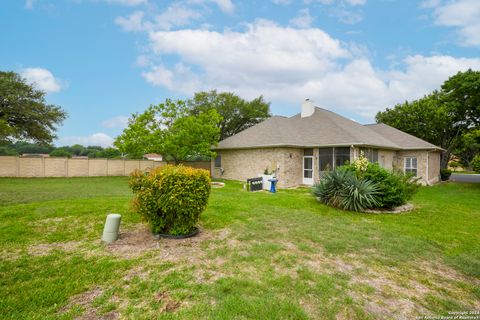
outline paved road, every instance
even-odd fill
[[[451,181],[460,182],[476,183],[480,183],[480,174],[452,174],[450,178]]]

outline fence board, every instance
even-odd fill
[[[149,170],[166,165],[168,163],[148,160],[99,159],[79,159],[57,158],[40,158],[26,157],[0,156],[0,177],[74,177],[97,176],[127,176],[133,171],[137,169],[144,170]],[[195,162],[181,162],[185,166],[204,169],[210,171],[210,162],[206,161],[197,161]]]

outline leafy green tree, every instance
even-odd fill
[[[480,153],[473,158],[471,162],[471,166],[474,172],[480,173]]]
[[[50,105],[45,102],[45,92],[37,90],[24,79],[16,73],[12,72],[4,72],[0,71],[0,141],[9,141],[22,139],[35,141],[41,143],[51,143],[56,136],[55,134],[56,126],[62,123],[68,114],[58,106]]]
[[[480,72],[469,70],[465,72],[460,72],[446,80],[439,91],[435,91],[421,99],[397,105],[393,108],[377,113],[376,118],[377,122],[385,123],[441,147],[446,150],[442,153],[441,167],[446,169],[452,151],[460,145],[463,136],[480,124]]]
[[[457,147],[454,151],[454,154],[460,157],[462,164],[467,167],[471,168],[471,163],[476,154],[480,154],[480,127],[471,130],[467,133],[462,136],[459,143]]]
[[[69,151],[73,154],[71,155],[80,156],[85,149],[85,147],[79,144],[76,144],[69,147]]]
[[[110,147],[108,147],[101,151],[97,151],[97,152],[95,155],[95,157],[102,158],[107,158],[112,159],[117,158],[121,158],[122,154],[121,153],[118,149]]]
[[[194,98],[188,101],[188,104],[191,109],[192,114],[196,115],[209,110],[216,110],[222,118],[219,124],[220,132],[220,140],[223,140],[260,122],[271,116],[270,113],[270,104],[264,101],[262,96],[247,102],[233,93],[225,92],[219,93],[215,90],[208,92],[201,92],[195,93]]]
[[[217,125],[221,121],[221,117],[216,111],[212,109],[199,112],[193,116],[183,100],[174,101],[167,99],[164,103],[150,106],[146,111],[140,114],[133,114],[129,121],[127,128],[115,140],[114,144],[121,152],[126,154],[131,158],[140,158],[146,153],[158,153],[177,162],[181,160],[188,160],[196,157],[203,156],[209,157],[215,154],[210,150],[212,145],[215,145],[218,141],[220,130]]]
[[[52,157],[69,157],[69,159],[72,155],[72,153],[68,151],[65,147],[60,147],[62,148],[58,148],[51,152],[50,155]]]

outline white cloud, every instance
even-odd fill
[[[308,8],[299,11],[297,16],[290,20],[289,23],[292,26],[300,28],[307,28],[311,27],[312,24],[314,19],[313,18],[310,14],[310,12]]]
[[[193,21],[201,17],[200,13],[179,3],[175,3],[170,6],[163,12],[154,16],[153,21],[145,21],[145,12],[139,11],[133,12],[129,17],[118,17],[115,19],[115,23],[121,26],[124,31],[138,31],[161,30],[169,30],[175,27],[179,27],[188,25]]]
[[[36,0],[26,0],[25,3],[25,8],[29,10],[33,9],[35,4]]]
[[[430,1],[423,2],[423,7],[432,8],[435,22],[436,25],[456,28],[459,35],[461,44],[467,46],[480,46],[480,1],[476,0],[457,0],[444,3],[437,1]]]
[[[347,9],[345,7],[339,6],[340,7],[335,7],[330,10],[329,12],[330,16],[337,18],[340,22],[347,24],[354,24],[358,23],[363,20],[363,15],[358,12]]]
[[[57,92],[61,90],[64,85],[62,85],[62,81],[54,77],[54,76],[49,70],[42,68],[26,68],[21,71],[21,76],[26,79],[29,83],[33,84],[37,89],[44,91],[47,93]]]
[[[161,64],[152,67],[143,73],[143,77],[151,84],[189,95],[197,91],[215,88],[221,91],[232,91],[246,98],[252,98],[262,94],[269,100],[279,103],[290,103],[295,110],[303,99],[308,97],[316,101],[318,105],[339,111],[357,113],[371,120],[377,111],[409,99],[418,98],[438,88],[445,79],[459,71],[471,68],[480,70],[480,58],[456,58],[449,56],[433,56],[429,57],[418,55],[408,56],[392,69],[376,69],[363,53],[354,46],[343,44],[318,28],[300,29],[280,26],[268,21],[258,21],[247,26],[246,30],[242,32],[225,31],[219,32],[204,30],[186,30],[150,32],[151,54],[160,57],[167,55],[179,59],[174,67]]]
[[[148,0],[106,0],[106,2],[113,4],[117,4],[129,6],[137,6],[143,4],[147,4],[148,2]]]
[[[157,29],[168,30],[172,28],[172,27],[188,25],[191,21],[200,17],[200,15],[198,12],[180,4],[173,4],[167,8],[164,12],[160,14],[155,17],[155,25],[159,28]]]
[[[79,144],[86,146],[90,146],[94,145],[97,146],[108,147],[112,146],[114,139],[110,136],[104,133],[95,133],[88,136],[70,136],[62,137],[57,140],[56,145],[62,146],[66,145],[70,145]]]
[[[216,3],[222,11],[227,13],[231,13],[234,11],[235,7],[232,1],[230,0],[209,0],[212,2]]]
[[[123,128],[127,127],[129,117],[125,116],[117,116],[110,119],[105,120],[102,122],[102,126],[108,128],[119,128],[123,129]]]
[[[287,5],[291,4],[293,0],[272,0],[273,3],[279,5]]]
[[[133,12],[130,16],[126,17],[118,17],[115,19],[115,23],[121,26],[124,31],[143,31],[148,29],[148,28],[144,23],[143,21],[144,13],[143,11],[135,11],[137,12]]]

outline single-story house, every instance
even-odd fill
[[[301,113],[291,117],[273,116],[260,123],[222,141],[213,149],[218,155],[211,161],[212,177],[243,181],[263,174],[265,170],[271,171],[275,170],[278,181],[278,187],[282,188],[304,185],[312,185],[320,179],[324,171],[333,169],[359,157],[362,151],[371,162],[377,162],[383,167],[389,169],[397,168],[406,172],[415,173],[423,184],[431,185],[439,181],[441,148],[416,137],[384,124],[363,125],[328,110],[316,107],[307,99],[302,105]]]

